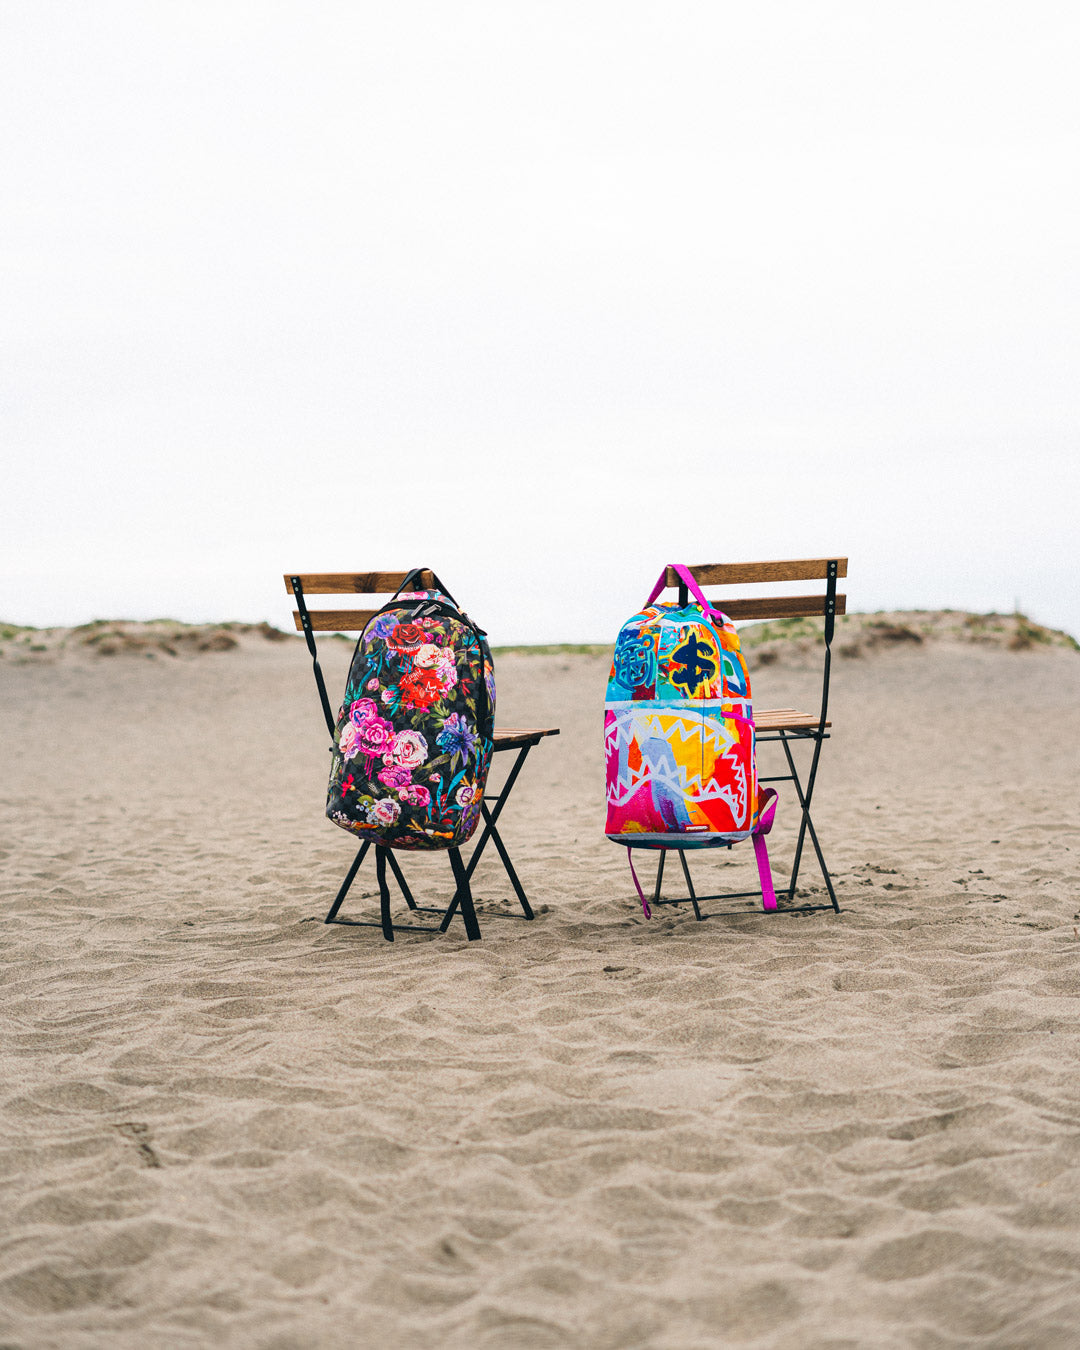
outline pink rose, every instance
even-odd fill
[[[414,806],[425,807],[430,804],[431,798],[428,788],[415,784],[410,784],[400,795],[403,800]]]
[[[379,781],[391,790],[400,792],[404,789],[410,787],[412,782],[410,770],[401,767],[393,764],[380,770],[377,776]]]
[[[355,725],[351,722],[347,722],[342,726],[339,737],[339,749],[345,760],[351,760],[360,752],[359,734]]]
[[[371,717],[356,728],[359,748],[367,756],[381,756],[393,739],[394,734],[392,724],[380,717]]]
[[[440,662],[435,671],[436,675],[446,690],[452,689],[458,683],[458,676],[452,653],[446,649],[442,649],[449,659],[445,659]]]
[[[378,678],[372,678],[367,682],[366,689],[369,691],[374,691],[378,689]]]
[[[420,766],[428,758],[428,747],[425,737],[419,732],[412,730],[404,730],[394,737],[390,752],[393,762],[405,769],[412,770]]]
[[[368,822],[386,827],[395,824],[400,815],[400,807],[398,803],[389,799],[380,799],[372,804],[368,809],[366,815]]]
[[[376,715],[378,706],[370,699],[362,699],[352,703],[350,710],[350,720],[358,726]]]

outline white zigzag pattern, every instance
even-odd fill
[[[606,743],[610,753],[619,745],[627,746],[635,740],[654,738],[670,742],[677,735],[682,742],[699,739],[716,750],[720,759],[729,764],[736,782],[735,789],[729,784],[721,785],[713,779],[703,786],[701,773],[691,774],[685,766],[677,765],[673,769],[646,763],[636,770],[629,769],[619,774],[606,792],[608,802],[617,806],[624,805],[645,783],[653,781],[673,794],[696,801],[723,800],[731,809],[738,828],[747,814],[747,795],[745,770],[736,753],[737,738],[728,733],[722,722],[714,717],[704,721],[683,710],[660,714],[633,709],[613,709],[616,719],[606,727]],[[667,729],[661,722],[661,716],[668,724]]]
[[[721,785],[712,780],[702,788],[700,774],[689,776],[684,768],[676,775],[656,771],[649,766],[640,771],[631,771],[629,776],[619,775],[615,782],[607,789],[607,800],[614,805],[624,805],[644,783],[655,782],[668,790],[671,795],[681,796],[692,801],[727,800],[737,817],[739,805],[745,801],[745,790],[740,783],[741,794],[737,798],[733,797],[730,785]],[[698,792],[691,791],[696,785]]]
[[[724,753],[738,740],[728,732],[721,717],[697,714],[681,710],[662,714],[615,710],[615,721],[608,725],[605,732],[605,741],[627,746],[636,739],[640,742],[652,738],[672,741],[676,735],[684,742],[700,739],[704,745],[714,748],[719,755]],[[670,725],[666,730],[660,718],[665,719]]]

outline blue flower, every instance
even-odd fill
[[[436,739],[438,747],[451,755],[466,758],[470,755],[477,742],[476,734],[464,719],[458,713],[453,713],[445,720],[442,730]]]

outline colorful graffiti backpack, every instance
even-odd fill
[[[690,571],[678,564],[672,567],[693,598],[689,603],[655,602],[666,582],[666,567],[643,608],[623,626],[616,644],[605,704],[607,838],[630,849],[696,849],[727,845],[753,837],[765,909],[776,905],[764,836],[772,826],[776,795],[772,789],[759,790],[756,773],[755,734],[749,680],[736,629],[728,617],[708,604]],[[642,895],[646,917],[650,908]]]
[[[327,805],[327,817],[349,832],[391,847],[427,850],[457,847],[468,840],[477,824],[493,746],[495,691],[492,659],[486,636],[459,607],[432,572],[435,590],[409,590],[424,569],[413,569],[396,595],[369,620],[357,642],[335,731]]]

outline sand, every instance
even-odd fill
[[[534,923],[497,916],[515,907],[493,854],[476,874],[484,941],[405,935],[389,946],[376,930],[320,922],[354,849],[322,815],[328,754],[308,659],[299,640],[269,641],[256,630],[235,631],[230,649],[120,643],[113,652],[47,640],[0,659],[3,1077],[0,1089],[0,1345],[7,1347],[657,1347],[1075,1347],[1080,1341],[1080,828],[1080,655],[1061,647],[886,639],[838,661],[815,814],[844,908],[837,914],[694,918],[681,907],[644,922],[622,853],[602,837],[602,655],[502,655],[498,660],[500,722],[563,727],[533,752],[504,818],[504,835],[538,912]],[[814,679],[799,653],[754,670],[758,705],[807,705]],[[701,879],[752,885],[752,852],[700,863]],[[445,858],[406,860],[425,898],[444,893]],[[363,871],[344,912],[375,917],[373,871]],[[791,791],[782,792],[774,852],[783,859],[794,815]],[[348,645],[327,644],[330,689],[343,687]]]

